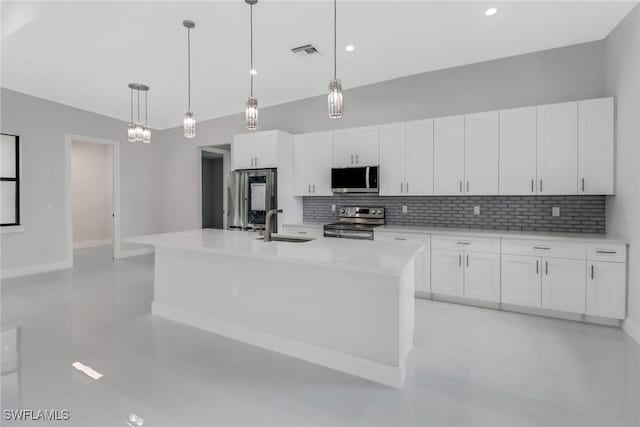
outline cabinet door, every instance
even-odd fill
[[[431,290],[433,293],[459,296],[463,296],[463,286],[464,276],[462,259],[464,252],[448,250],[436,249],[431,251],[431,272],[432,276],[431,285]]]
[[[527,107],[500,111],[499,120],[499,194],[504,195],[527,195],[536,194],[536,174],[537,112],[536,107]]]
[[[502,260],[501,283],[501,302],[510,304],[540,308],[541,304],[541,277],[540,275],[541,261],[539,257],[512,255],[503,255]]]
[[[464,297],[496,302],[500,302],[500,254],[478,253],[466,252],[464,261],[465,265],[464,292]]]
[[[254,168],[253,162],[254,156],[252,149],[253,147],[250,140],[250,135],[246,135],[235,135],[231,148],[232,166],[233,170],[249,169]]]
[[[439,118],[434,120],[434,194],[439,195],[463,195],[464,168],[464,116],[453,116],[451,117]]]
[[[355,157],[356,165],[361,166],[375,166],[379,165],[379,130],[378,126],[372,126],[355,129]]]
[[[380,126],[380,156],[379,183],[380,195],[392,196],[397,195],[404,195],[405,191],[405,127],[403,123],[396,123],[387,125]]]
[[[250,140],[251,151],[253,152],[254,158],[254,168],[272,168],[277,167],[277,134],[273,132],[252,134]]]
[[[332,132],[322,132],[314,134],[314,146],[310,151],[314,157],[311,160],[313,164],[311,184],[312,186],[312,194],[316,196],[332,196],[331,185],[332,148],[333,144],[333,137]]]
[[[626,263],[600,262],[587,262],[587,269],[586,306],[586,314],[590,315],[620,319],[624,319],[626,312]]]
[[[405,123],[405,193],[412,195],[433,195],[433,119],[426,120],[414,121]]]
[[[579,101],[578,106],[578,194],[614,194],[614,137],[613,98],[604,98],[584,101]]]
[[[339,130],[333,131],[333,167],[344,167],[355,166],[355,129],[343,129]]]
[[[497,111],[466,115],[465,119],[465,193],[472,195],[497,195],[499,183],[499,116]]]
[[[307,134],[299,134],[294,136],[293,144],[294,164],[294,195],[299,196],[304,196],[311,195],[311,190],[312,174],[311,170],[313,161],[313,156],[312,154],[314,138],[313,134],[309,133]]]
[[[586,292],[585,261],[581,260],[554,258],[543,258],[542,295],[542,308],[558,310],[575,313],[585,313],[586,305]]]
[[[537,164],[538,194],[555,194],[564,195],[577,194],[577,181],[576,183],[578,158],[577,149],[577,102],[568,102],[537,107]]]

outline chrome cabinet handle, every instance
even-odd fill
[[[459,192],[462,193],[463,191],[463,182],[461,181],[459,181]]]
[[[307,232],[305,231],[298,231],[298,234],[307,234]]]
[[[533,249],[540,250],[549,250],[552,248],[546,247],[540,247],[534,246]]]
[[[357,153],[355,156],[356,165],[357,164],[359,164],[359,157]]]
[[[468,242],[458,241],[459,242],[455,242],[459,245],[469,245],[472,243]]]
[[[533,194],[534,190],[534,179],[531,179],[531,191]]]
[[[402,241],[406,241],[407,240],[406,238],[394,237],[394,240]]]
[[[543,179],[540,179],[540,192],[543,192]]]
[[[610,251],[600,250],[595,251],[600,254],[615,254],[618,252],[614,251]]]
[[[258,159],[259,158],[255,157],[255,166],[259,165],[258,164]]]
[[[403,184],[401,181],[401,194],[403,191]]]
[[[405,184],[406,191],[408,194],[409,190],[409,184],[407,181]]]
[[[545,261],[545,275],[548,275],[548,261]]]
[[[594,266],[592,263],[591,268],[591,279],[594,280]]]
[[[467,253],[466,258],[466,265],[468,269],[469,266],[469,256]]]
[[[354,157],[352,153],[351,155],[351,164],[355,163],[354,162]]]
[[[536,260],[536,275],[540,274],[539,273],[539,262],[540,261]]]
[[[462,256],[463,255],[459,254],[459,266],[462,266]]]
[[[585,180],[584,176],[581,180],[581,188],[584,193],[585,190]]]
[[[310,195],[311,191],[311,186],[309,183],[308,188],[308,192]]]
[[[316,190],[315,189],[315,184],[312,185],[313,192],[315,195]]]
[[[469,182],[467,179],[466,186],[466,191],[468,194],[469,190]]]

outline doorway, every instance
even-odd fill
[[[226,207],[227,203],[227,191],[228,159],[229,151],[223,148],[217,147],[201,147],[200,152],[201,174],[201,202],[200,206],[201,214],[201,228],[225,229],[227,225]]]
[[[67,212],[67,242],[69,265],[73,265],[74,256],[80,251],[83,255],[90,254],[91,256],[117,258],[119,253],[120,234],[118,216],[119,202],[119,142],[76,135],[67,134],[66,138]]]

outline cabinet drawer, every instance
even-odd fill
[[[503,254],[521,255],[576,259],[586,259],[586,244],[574,242],[552,241],[518,240],[503,239],[502,246],[502,250]]]
[[[430,236],[425,234],[412,233],[402,232],[379,232],[374,230],[374,239],[382,241],[411,241],[430,242]]]
[[[323,237],[323,227],[318,227],[290,225],[283,225],[283,234],[296,235],[306,236],[313,237]]]
[[[475,237],[471,238],[467,238],[462,235],[460,236],[432,236],[432,247],[439,249],[459,250],[492,253],[500,253],[500,238],[479,238]]]
[[[620,244],[592,243],[587,245],[587,259],[597,261],[626,262],[626,245]]]

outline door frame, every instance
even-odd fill
[[[223,164],[223,229],[227,229],[228,225],[228,181],[230,169],[230,150],[223,149],[211,145],[197,146],[198,166],[198,182],[197,186],[198,190],[197,206],[198,214],[198,227],[202,228],[202,159],[202,152],[209,152],[223,155],[222,156]]]
[[[114,259],[120,258],[121,248],[120,209],[120,142],[116,140],[111,140],[73,134],[65,134],[65,196],[67,236],[66,240],[67,254],[67,263],[71,268],[73,264],[73,225],[72,202],[72,185],[71,160],[72,142],[75,141],[111,145],[112,147],[112,216],[113,220],[112,225],[112,245],[113,251],[112,255]]]

